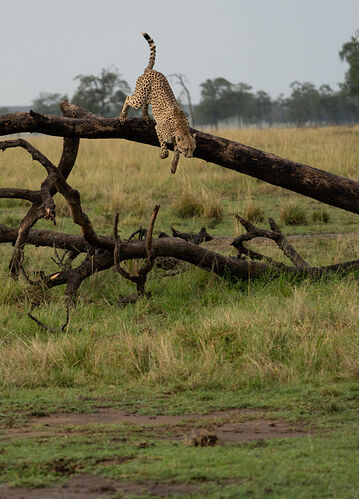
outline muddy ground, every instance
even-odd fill
[[[109,407],[103,407],[90,414],[60,413],[31,418],[23,427],[11,429],[1,435],[0,440],[49,437],[55,431],[58,436],[67,432],[66,427],[71,426],[71,434],[76,433],[76,425],[82,433],[85,425],[101,425],[121,423],[129,423],[148,430],[153,430],[157,438],[182,441],[184,445],[206,446],[223,445],[254,441],[262,442],[267,439],[278,438],[287,438],[305,436],[309,433],[304,424],[291,424],[281,419],[267,419],[262,411],[253,409],[218,411],[203,415],[174,416],[170,415],[140,415]],[[73,476],[61,485],[36,489],[16,488],[0,484],[0,499],[49,499],[64,498],[69,499],[117,497],[135,496],[142,497],[153,496],[164,497],[196,494],[199,486],[195,483],[162,482],[158,481],[128,481],[109,479],[88,473],[80,473]],[[110,464],[122,464],[114,462],[110,460]]]

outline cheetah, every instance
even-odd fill
[[[167,158],[169,154],[167,147],[167,143],[174,143],[174,155],[170,172],[175,174],[181,152],[187,158],[192,157],[196,146],[196,134],[191,134],[185,113],[181,109],[165,76],[160,72],[153,70],[156,54],[156,47],[152,38],[146,33],[141,33],[149,44],[150,50],[149,62],[143,73],[137,80],[135,89],[132,95],[126,97],[119,119],[121,123],[125,123],[129,107],[137,109],[142,108],[142,117],[145,122],[149,123],[148,105],[151,105],[153,114],[156,124],[155,128],[159,141],[161,149],[160,156],[161,159]]]

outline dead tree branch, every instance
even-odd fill
[[[152,244],[155,257],[173,257],[223,277],[235,280],[246,280],[250,277],[257,277],[265,274],[269,271],[277,275],[283,273],[289,276],[297,275],[302,276],[313,276],[317,277],[334,272],[343,272],[359,268],[359,260],[318,267],[298,268],[282,264],[277,270],[270,262],[254,261],[246,261],[221,254],[178,238],[168,237],[164,238],[153,239]],[[81,281],[93,274],[110,268],[114,266],[114,260],[115,238],[100,236],[107,240],[108,247],[112,246],[112,250],[106,250],[101,254],[93,256],[74,269],[61,271],[48,277],[44,281],[48,288],[67,283],[72,273],[78,274]],[[92,248],[82,236],[77,236],[45,230],[30,229],[27,244],[52,248],[55,243],[58,248],[77,251],[83,253],[88,253]],[[146,259],[147,255],[144,241],[129,241],[121,240],[121,249],[119,257],[120,262],[136,259]],[[0,243],[13,243],[17,236],[17,230],[0,223]]]
[[[197,245],[201,244],[205,241],[210,241],[214,239],[207,231],[204,227],[196,234],[180,232],[175,229],[175,228],[171,226],[171,230],[173,235],[173,237],[177,237],[193,243]]]
[[[272,239],[283,252],[291,261],[296,268],[304,268],[309,267],[308,263],[300,256],[284,236],[275,222],[271,217],[269,221],[272,231],[257,228],[251,223],[240,216],[236,214],[236,218],[242,225],[246,229],[247,233],[236,237],[231,244],[233,246],[238,250],[238,254],[239,258],[242,254],[246,254],[251,257],[254,257],[254,252],[246,252],[246,248],[243,246],[243,242],[251,240],[255,238],[262,237]],[[260,256],[256,259],[264,259],[263,255],[256,254]],[[272,259],[270,263],[273,263]]]
[[[137,297],[145,295],[145,286],[148,274],[153,268],[155,261],[155,257],[152,242],[153,230],[156,218],[160,207],[159,205],[155,205],[150,222],[149,227],[146,233],[145,245],[147,257],[146,263],[139,269],[137,274],[131,274],[121,267],[120,263],[122,242],[118,236],[117,226],[118,228],[118,213],[116,214],[113,231],[115,240],[114,257],[114,264],[116,269],[120,275],[136,284],[137,295],[129,297],[125,297],[122,301],[124,303],[134,302]]]
[[[175,78],[177,84],[179,84],[182,88],[186,95],[187,99],[190,118],[190,124],[193,128],[194,124],[193,108],[190,93],[187,84],[187,77],[183,74],[179,73],[176,73],[168,75],[168,79]]]
[[[46,330],[52,332],[64,332],[69,322],[69,314],[70,314],[69,310],[69,306],[70,305],[66,304],[66,319],[64,323],[61,327],[62,328],[54,328],[52,327],[47,325],[38,319],[31,313],[33,309],[27,314],[30,319],[31,319],[41,327]]]
[[[29,231],[36,223],[41,218],[48,216],[55,220],[54,206],[52,198],[56,192],[56,188],[50,180],[46,178],[41,187],[40,191],[34,191],[14,189],[0,189],[0,197],[9,197],[10,194],[13,199],[18,196],[22,199],[27,199],[33,203],[28,212],[20,223],[18,234],[9,266],[11,274],[16,277],[20,270],[23,257],[24,247]],[[63,152],[58,166],[59,170],[65,179],[68,177],[75,163],[79,146],[79,138],[70,137],[63,140]],[[60,107],[64,116],[69,117],[82,118],[89,115],[87,111],[77,106],[72,105],[65,100]]]

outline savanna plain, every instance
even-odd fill
[[[113,269],[94,275],[82,284],[66,330],[51,333],[27,317],[33,299],[26,279],[12,280],[7,273],[12,245],[0,246],[0,498],[31,497],[247,497],[330,497],[351,498],[359,496],[359,273],[337,274],[318,280],[268,276],[235,283],[187,265],[174,276],[157,267],[150,273],[146,289],[151,294],[125,306],[118,299],[134,292],[133,286]],[[67,181],[80,191],[84,208],[98,233],[111,236],[115,212],[119,212],[119,234],[124,238],[149,223],[154,204],[161,204],[154,231],[170,233],[170,224],[180,231],[197,232],[204,225],[215,240],[203,244],[225,254],[236,254],[230,243],[242,230],[235,218],[236,213],[267,229],[269,216],[275,219],[300,254],[313,266],[359,259],[358,216],[197,159],[181,159],[176,175],[170,175],[170,160],[159,160],[157,148],[118,140],[82,140],[76,165]],[[335,127],[331,128],[220,130],[215,134],[352,179],[359,178],[359,127]],[[12,149],[1,154],[0,186],[38,189],[44,177],[44,169],[23,150]],[[43,291],[34,315],[44,323],[60,329],[65,319],[64,289]],[[24,267],[31,277],[35,271],[57,272],[53,249],[26,247]],[[16,227],[28,209],[25,201],[1,199],[0,223]],[[58,227],[42,219],[36,227],[78,234],[65,201],[56,195]],[[56,164],[62,152],[62,139],[31,135],[27,138]],[[270,242],[252,242],[250,247],[284,262],[285,258]],[[139,262],[132,262],[127,268],[135,269]]]

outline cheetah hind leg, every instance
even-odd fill
[[[174,156],[172,160],[171,169],[171,173],[174,174],[176,173],[176,171],[178,164],[181,152],[177,149],[175,149],[174,154]]]
[[[128,115],[128,110],[130,106],[129,102],[130,96],[127,96],[123,105],[123,107],[120,114],[119,120],[122,124],[126,121],[127,113]]]
[[[150,87],[146,87],[144,84],[146,80],[147,76],[144,74],[138,78],[135,89],[132,95],[126,97],[119,119],[122,124],[125,122],[127,115],[129,107],[133,107],[134,109],[138,109],[144,106],[148,103]]]

